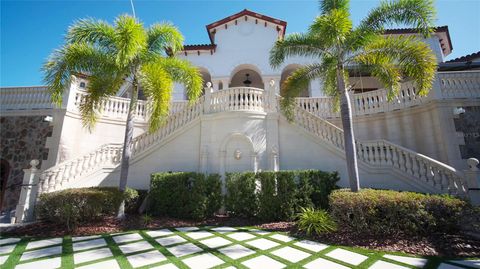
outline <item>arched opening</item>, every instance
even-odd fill
[[[3,203],[5,196],[8,180],[11,168],[9,162],[3,159],[1,159],[0,162],[0,212],[3,208]]]
[[[283,87],[282,89],[284,81],[296,70],[302,66],[298,64],[289,64],[291,65],[287,65],[283,70],[281,74],[280,87],[280,93],[282,93]],[[310,84],[309,86],[302,90],[298,96],[299,97],[309,97],[310,95]]]
[[[205,88],[207,83],[210,82],[211,82],[211,77],[210,73],[206,68],[200,67],[199,70],[200,73],[203,81],[203,88],[202,92],[204,93]]]
[[[255,66],[247,65],[241,65],[236,68],[232,73],[230,83],[230,87],[253,87],[257,88],[264,89],[264,85],[263,80],[259,71]]]

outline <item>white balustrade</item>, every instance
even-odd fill
[[[93,172],[100,167],[116,165],[120,162],[120,156],[122,148],[120,144],[108,144],[100,147],[96,150],[88,154],[59,164],[44,171],[40,174],[39,193],[50,192],[61,189],[70,182],[80,177]]]
[[[403,174],[408,175],[414,178],[428,183],[442,191],[450,194],[459,195],[465,195],[467,190],[463,177],[456,169],[438,161],[403,147],[384,140],[376,140],[374,141],[357,141],[357,155],[359,159],[371,165],[392,167],[398,170]]]
[[[332,98],[328,97],[318,97],[310,98],[306,97],[301,97],[296,99],[298,106],[311,113],[317,116],[324,118],[328,118],[339,117],[339,115]]]
[[[266,103],[267,103],[266,94],[264,94],[264,90],[256,88],[248,87],[236,87],[218,91],[211,93],[210,98],[209,113],[213,113],[229,111],[266,111],[267,106]]]
[[[442,98],[446,99],[451,98],[473,98],[471,97],[480,98],[480,70],[475,70],[473,71],[460,71],[456,72],[452,71],[448,72],[439,72],[438,77],[440,81],[440,85],[442,96]]]
[[[122,145],[113,143],[111,144],[103,145],[93,152],[87,154],[78,158],[61,163],[44,171],[40,174],[39,193],[56,191],[61,189],[73,181],[86,176],[104,167],[114,167],[120,165],[121,159]],[[177,106],[178,111],[170,115],[162,127],[155,132],[151,133],[147,132],[134,138],[132,144],[132,158],[143,152],[159,141],[200,116],[203,112],[203,97],[195,104],[189,105],[187,103]],[[182,105],[183,109],[180,108]]]
[[[409,177],[427,183],[445,193],[462,196],[466,195],[467,187],[462,174],[452,167],[421,154],[384,140],[377,140],[373,141],[356,141],[358,159],[369,165],[380,167],[392,168]],[[316,116],[304,109],[297,107],[294,111],[294,122],[298,125],[321,138],[338,149],[344,152],[344,139],[342,130],[329,122],[321,118]]]
[[[46,109],[50,109],[54,108],[54,104],[51,101],[51,96],[46,87],[39,86],[41,87],[8,87],[0,88],[0,110],[23,110]]]

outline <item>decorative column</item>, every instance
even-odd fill
[[[267,92],[268,106],[266,121],[266,140],[267,152],[269,149],[270,153],[267,156],[268,165],[267,169],[271,171],[279,171],[279,145],[279,115],[277,105],[277,99],[278,85],[274,78],[269,81],[269,88]]]
[[[201,152],[200,159],[200,172],[205,174],[208,173],[208,146],[204,146]]]
[[[268,90],[266,90],[266,95],[268,106],[268,112],[277,112],[277,103],[276,96],[278,89],[277,91],[278,86],[276,86],[276,83],[274,79],[271,79],[268,84],[269,86]]]
[[[221,79],[221,80],[223,87],[222,89],[226,89],[229,88],[229,84],[230,78],[226,77],[228,78],[225,78]]]
[[[34,217],[34,211],[35,203],[37,199],[39,178],[39,171],[37,168],[39,161],[37,160],[33,160],[30,162],[31,168],[29,169],[24,169],[24,175],[20,197],[18,204],[16,208],[15,221],[16,223],[20,223],[33,221]]]
[[[71,78],[71,82],[68,89],[64,92],[62,102],[62,108],[64,108],[68,111],[77,111],[78,109],[75,104],[76,100],[76,95],[78,90],[78,86],[79,81],[76,77],[72,75]]]
[[[210,111],[211,98],[211,94],[213,89],[212,88],[212,83],[207,81],[205,91],[204,109],[204,114],[208,114]]]
[[[220,89],[219,90],[219,85],[221,81],[222,80],[217,79],[213,79],[213,77],[211,83],[212,83],[213,91],[219,91]]]
[[[278,152],[278,148],[275,146],[273,146],[271,150],[271,167],[273,171],[279,171],[279,163]]]
[[[468,195],[472,204],[476,206],[480,206],[480,169],[477,167],[479,163],[479,160],[475,158],[469,158],[467,161],[468,167],[469,165],[469,170],[464,171],[466,183],[468,187]]]

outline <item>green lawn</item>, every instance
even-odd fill
[[[159,268],[206,268],[211,265],[215,268],[250,268],[292,268],[318,268],[319,264],[323,264],[323,268],[416,268],[412,262],[424,263],[424,268],[472,268],[465,265],[456,264],[436,257],[417,257],[418,259],[410,259],[399,261],[397,256],[413,257],[398,253],[392,253],[340,246],[331,246],[310,243],[297,238],[288,237],[281,233],[257,230],[252,227],[238,227],[234,229],[219,230],[218,227],[200,227],[194,231],[184,231],[173,229],[163,229],[158,232],[154,230],[137,230],[119,234],[103,234],[98,237],[81,240],[67,236],[62,239],[53,239],[49,241],[38,241],[34,238],[22,238],[18,242],[0,245],[0,264],[2,269],[16,268],[33,268],[38,269],[53,268],[61,263],[61,268],[113,268],[117,265],[121,268],[133,268],[131,262],[142,266],[134,268],[156,268],[163,265],[168,266]],[[386,259],[385,254],[395,255]],[[8,239],[2,237],[0,244]],[[329,261],[333,263],[325,267]],[[188,250],[195,253],[188,254]],[[458,267],[445,267],[449,265]]]

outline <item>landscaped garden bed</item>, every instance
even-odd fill
[[[152,184],[145,215],[135,214],[145,194],[139,195],[133,190],[128,190],[126,195],[110,188],[94,188],[70,190],[42,195],[38,212],[41,218],[39,222],[1,234],[7,236],[42,238],[47,237],[83,236],[163,228],[219,226],[257,228],[272,232],[283,232],[300,239],[307,239],[326,244],[361,248],[373,250],[402,252],[417,255],[451,257],[480,257],[480,240],[463,232],[465,226],[474,227],[480,217],[467,202],[449,196],[390,191],[365,190],[355,193],[339,189],[335,185],[338,179],[338,174],[311,170],[299,171],[263,172],[254,174],[249,172],[227,174],[226,196],[221,195],[220,177],[214,174],[207,176],[196,173],[161,173],[152,175]],[[128,217],[121,220],[115,219],[115,209],[123,197],[127,202]],[[213,214],[222,208],[224,215]]]
[[[75,230],[67,231],[64,226],[54,223],[40,222],[16,229],[6,233],[2,233],[3,236],[22,236],[39,238],[50,237],[59,237],[68,235],[81,236],[146,229],[155,229],[169,227],[202,226],[208,225],[241,227],[242,226],[250,226],[272,231],[285,232],[300,238],[307,238],[327,244],[355,247],[385,251],[395,251],[418,255],[453,257],[480,257],[480,240],[461,233],[445,234],[433,234],[422,236],[393,235],[388,237],[367,235],[362,236],[346,231],[339,231],[323,235],[309,237],[297,230],[293,221],[263,222],[258,220],[235,217],[218,216],[200,221],[185,220],[166,217],[153,217],[149,224],[145,225],[142,215],[130,215],[125,220],[121,221],[113,217],[106,217],[96,221],[79,225]]]

